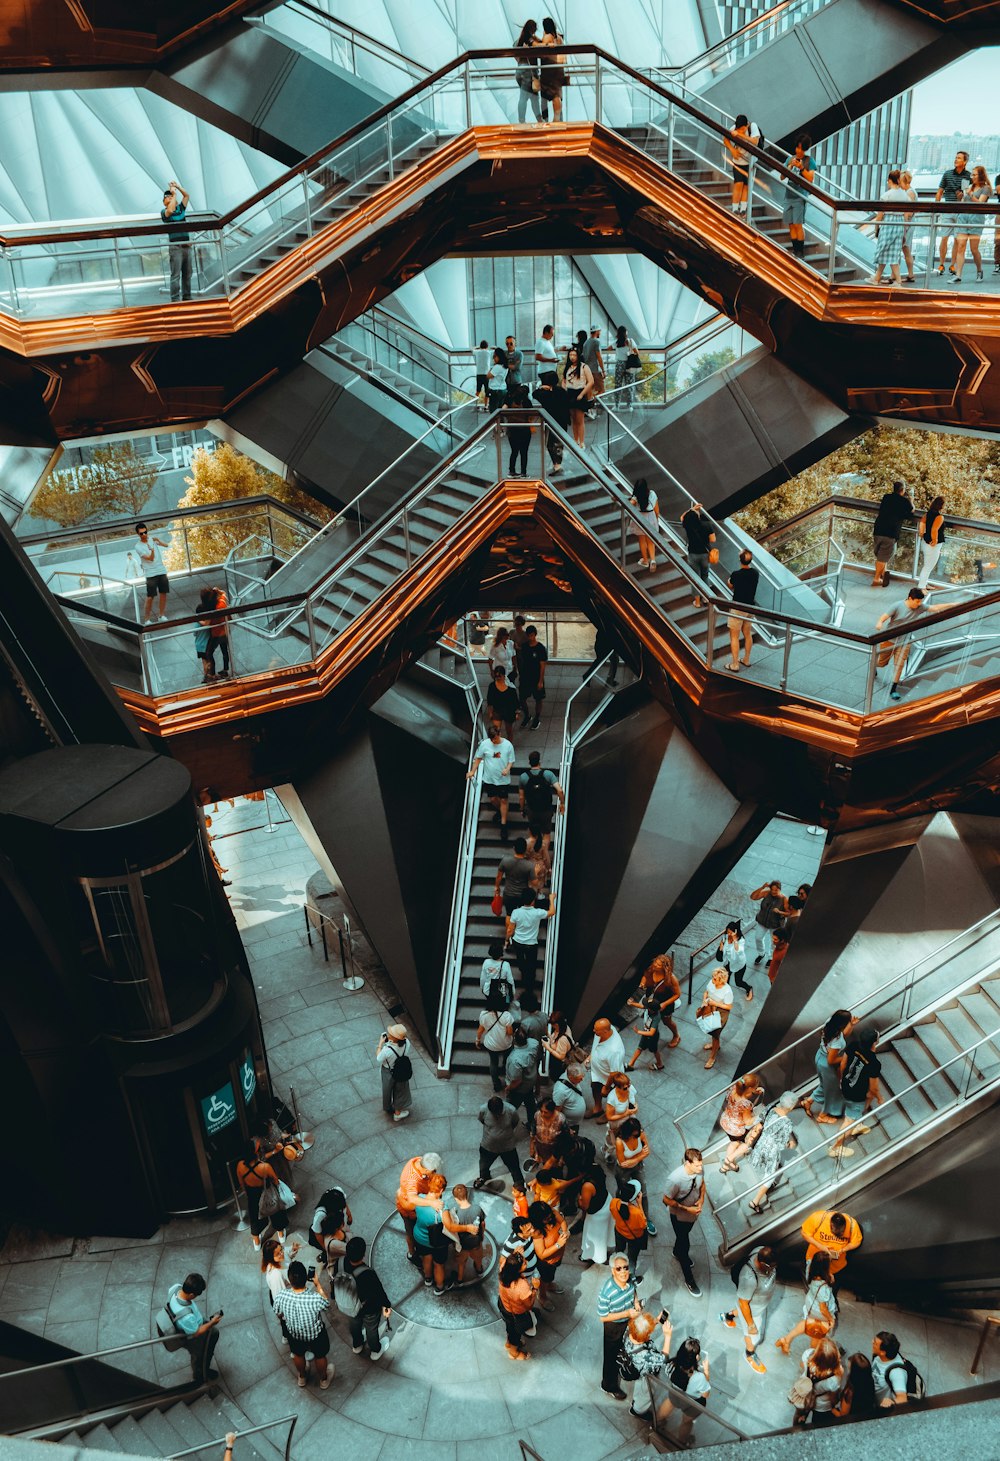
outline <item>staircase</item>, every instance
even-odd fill
[[[658,557],[655,571],[641,568],[638,538],[628,532],[630,519],[626,513],[624,553],[622,547],[622,512],[620,503],[601,482],[588,479],[582,481],[566,481],[558,488],[562,497],[622,567],[638,579],[671,624],[695,650],[703,661],[719,663],[719,655],[729,656],[729,636],[722,615],[716,617],[713,645],[714,662],[708,656],[708,614],[706,608],[694,606],[691,583],[665,554]],[[723,586],[715,585],[715,592],[728,592]]]
[[[431,131],[425,131],[399,157],[374,163],[363,178],[352,184],[336,171],[338,160],[337,156],[315,174],[307,176],[303,188],[308,189],[309,181],[320,184],[320,191],[286,209],[282,208],[284,195],[270,199],[281,211],[279,219],[254,236],[227,261],[231,287],[238,290],[327,227],[358,211],[388,184],[418,165],[438,149],[444,139]],[[217,282],[209,278],[203,288],[214,288]],[[343,150],[349,157],[353,149],[349,142]]]
[[[721,163],[715,167],[704,158],[704,151],[717,146],[721,154],[722,144],[715,136],[686,129],[679,119],[675,125],[672,142],[673,174],[709,201],[728,211],[731,205],[732,177]],[[783,180],[757,166],[750,204],[750,218],[736,219],[786,250],[790,247],[788,229],[783,219],[785,188]],[[671,151],[671,141],[666,132],[655,127],[625,126],[616,129],[622,137],[666,169]],[[863,261],[838,247],[835,256],[832,282],[836,284],[862,283],[868,279],[868,269]],[[829,242],[811,232],[811,213],[807,210],[804,263],[825,277],[828,273]],[[873,246],[869,243],[858,245],[865,251]]]
[[[453,1038],[451,1070],[487,1075],[489,1067],[487,1052],[475,1050],[475,1036],[484,1002],[480,984],[480,970],[492,942],[505,936],[505,916],[495,918],[490,908],[499,861],[512,847],[516,838],[523,835],[530,840],[526,822],[521,818],[516,790],[521,774],[528,769],[526,762],[512,767],[508,817],[509,843],[501,842],[500,827],[493,823],[494,808],[482,792],[476,832],[470,896],[465,924],[464,944]],[[545,941],[549,920],[540,931],[538,967],[539,981],[543,965]],[[516,986],[519,982],[519,973],[512,957],[508,953]],[[554,835],[558,833],[561,818],[555,818]]]
[[[483,495],[484,485],[450,477],[445,483],[433,483],[395,512],[386,524],[366,533],[347,556],[343,557],[344,537],[325,530],[267,581],[269,600],[308,589],[308,605],[278,608],[267,621],[246,624],[249,632],[272,639],[287,639],[281,654],[286,664],[301,658],[300,647],[309,645],[309,658],[321,654],[341,630],[386,591],[412,565]],[[323,581],[323,564],[333,558],[342,559]]]
[[[413,407],[428,420],[436,422],[449,405],[443,398],[422,387],[404,373],[374,360],[369,356],[334,337],[323,347],[330,355],[346,364],[391,396]]]
[[[760,1186],[760,1176],[747,1160],[736,1174],[720,1175],[716,1165],[728,1142],[715,1123],[725,1095],[721,1092],[674,1120],[686,1143],[700,1144],[705,1152],[708,1199],[722,1234],[720,1256],[726,1264],[740,1260],[758,1242],[794,1237],[807,1213],[832,1203],[843,1206],[916,1152],[927,1148],[994,1104],[1000,1091],[1000,915],[993,913],[881,988],[851,1004],[858,1020],[875,1023],[881,1032],[877,1055],[882,1067],[879,1079],[882,1102],[863,1120],[868,1131],[849,1137],[850,1157],[831,1152],[841,1126],[815,1123],[800,1112],[792,1117],[799,1148],[787,1153],[782,1177],[762,1215],[752,1214],[748,1204]],[[817,1084],[812,1060],[821,1034],[815,1030],[758,1068],[770,1099],[786,1088],[808,1097]]]
[[[190,1405],[181,1401],[161,1409],[153,1408],[137,1414],[81,1426],[59,1438],[61,1443],[107,1453],[117,1452],[136,1457],[169,1457],[193,1447],[207,1447],[202,1454],[210,1461],[220,1461],[226,1433],[247,1431],[248,1421],[236,1405],[220,1392],[213,1396],[202,1395]],[[240,1436],[235,1453],[245,1461],[280,1461],[287,1432],[278,1425],[264,1435]]]

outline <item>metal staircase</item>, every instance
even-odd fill
[[[77,1428],[59,1437],[61,1443],[108,1454],[118,1452],[128,1456],[170,1458],[196,1448],[213,1461],[222,1454],[227,1432],[238,1433],[238,1455],[251,1461],[279,1461],[290,1454],[277,1427],[289,1424],[288,1441],[292,1438],[296,1416],[290,1415],[258,1427],[249,1427],[239,1408],[220,1391],[211,1396],[204,1394],[192,1403],[177,1402],[162,1409],[155,1408],[90,1424],[80,1423]],[[273,1440],[263,1433],[274,1429]]]
[[[865,1118],[866,1131],[839,1143],[840,1125],[819,1125],[799,1113],[794,1119],[798,1149],[790,1152],[763,1215],[751,1213],[748,1205],[762,1183],[751,1162],[744,1160],[738,1173],[720,1176],[716,1164],[729,1141],[716,1125],[726,1093],[722,1090],[674,1120],[685,1145],[697,1145],[705,1152],[708,1200],[721,1233],[720,1256],[726,1264],[740,1260],[757,1242],[793,1237],[811,1210],[847,1203],[912,1154],[948,1135],[996,1102],[1000,1084],[1000,915],[994,912],[940,946],[917,964],[849,1005],[857,1018],[878,1027],[881,1101]],[[811,1031],[757,1068],[770,1100],[788,1088],[805,1098],[816,1085],[814,1058],[822,1030]]]

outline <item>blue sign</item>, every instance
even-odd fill
[[[256,1087],[256,1076],[252,1056],[248,1051],[240,1068],[240,1077],[245,1105],[248,1106],[252,1100]]]
[[[237,1120],[237,1108],[232,1083],[228,1081],[210,1096],[200,1099],[205,1129],[208,1136],[214,1136]]]

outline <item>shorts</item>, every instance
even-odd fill
[[[845,1117],[852,1121],[857,1121],[862,1119],[866,1114],[864,1101],[849,1101],[845,1100],[845,1106],[844,1111]]]
[[[473,1251],[481,1247],[483,1242],[483,1237],[479,1234],[459,1233],[459,1238],[460,1246],[462,1251]]]
[[[733,181],[737,183],[744,184],[748,183],[748,171],[734,163],[731,168]]]
[[[874,541],[875,558],[879,562],[890,563],[898,545],[897,540],[891,537],[875,536]]]
[[[476,374],[476,394],[478,395],[480,391],[485,391],[488,395],[488,386],[489,378],[488,374]]]
[[[549,1283],[554,1282],[557,1276],[559,1266],[559,1262],[555,1263],[551,1263],[538,1257],[537,1260],[537,1268],[539,1277],[542,1282]]]
[[[485,798],[498,798],[505,801],[509,795],[510,787],[508,783],[501,785],[493,785],[484,781],[483,784],[483,794]]]
[[[789,226],[804,226],[806,202],[805,196],[789,196],[786,201],[783,213],[784,222]]]
[[[415,1238],[414,1243],[415,1251],[421,1257],[431,1257],[434,1262],[440,1265],[445,1263],[449,1250],[453,1245],[448,1241],[442,1241],[436,1242],[431,1245],[425,1245]]]
[[[164,573],[146,577],[146,587],[147,597],[151,598],[158,594],[165,595],[170,592],[168,576]]]
[[[744,627],[752,628],[752,621],[750,618],[737,615],[730,615],[727,619],[727,626],[730,630],[734,630],[739,634]]]
[[[288,1338],[289,1348],[292,1355],[303,1358],[310,1354],[317,1358],[325,1357],[329,1353],[330,1345],[329,1331],[324,1327],[316,1338],[302,1340],[289,1334]]]
[[[551,833],[553,824],[553,817],[551,809],[548,813],[532,813],[529,809],[527,816],[529,830],[534,837],[543,836]]]
[[[660,1032],[658,1027],[649,1035],[644,1034],[639,1036],[638,1047],[641,1050],[654,1052],[658,1050],[660,1038]]]

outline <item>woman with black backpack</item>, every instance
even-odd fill
[[[380,1036],[376,1052],[376,1060],[381,1069],[382,1091],[382,1109],[397,1122],[407,1118],[410,1114],[411,1095],[409,1082],[412,1076],[411,1048],[405,1025],[393,1024]]]

